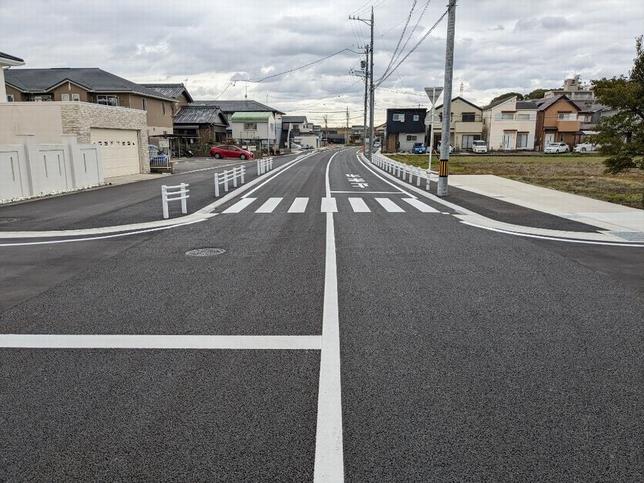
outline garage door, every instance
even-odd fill
[[[120,176],[141,173],[140,166],[138,139],[137,131],[131,130],[92,128],[90,131],[90,143],[100,145],[104,176],[107,177]]]

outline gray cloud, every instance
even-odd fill
[[[368,15],[368,9],[363,0],[329,1],[238,0],[234,2],[195,0],[189,2],[112,0],[102,1],[0,0],[3,35],[2,50],[23,57],[31,67],[72,66],[97,66],[136,81],[185,81],[196,98],[213,98],[223,93],[224,98],[242,98],[247,88],[249,96],[291,112],[350,110],[357,122],[362,110],[363,81],[348,72],[359,67],[360,56],[348,53],[299,71],[260,84],[230,83],[231,79],[256,79],[306,63],[344,48],[356,49],[368,41],[366,25],[346,20],[349,14]],[[586,0],[582,9],[573,1],[543,0],[539,2],[508,0],[459,1],[455,66],[455,92],[463,81],[465,96],[482,105],[501,92],[514,90],[527,92],[539,86],[557,87],[569,73],[579,73],[586,79],[627,73],[632,61],[635,36],[643,32],[644,3],[630,0]],[[444,22],[408,59],[377,93],[378,119],[386,107],[426,104],[423,86],[442,84],[445,28]],[[376,75],[383,73],[398,39],[412,0],[387,0],[376,2]],[[442,13],[445,2],[433,2],[408,43],[409,48]],[[329,114],[329,122],[344,122],[344,114]],[[321,114],[310,115],[317,120]]]

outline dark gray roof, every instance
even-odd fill
[[[162,96],[174,99],[178,99],[183,93],[186,96],[189,102],[192,102],[192,98],[183,83],[145,83],[140,85],[153,90],[161,94]]]
[[[282,119],[283,124],[288,123],[307,123],[307,119],[306,116],[283,116]]]
[[[543,111],[545,110],[555,103],[561,99],[563,99],[567,100],[570,104],[575,106],[576,107],[577,107],[575,103],[569,99],[566,95],[558,95],[550,98],[544,99],[541,103],[541,100],[538,105],[538,109],[539,111]]]
[[[533,101],[517,101],[516,104],[516,109],[519,110],[524,110],[537,109],[537,104]]]
[[[173,122],[175,124],[214,124],[226,126],[228,125],[225,116],[217,106],[206,106],[202,105],[198,106],[191,104],[181,108],[179,112],[175,116]]]
[[[245,112],[271,112],[279,114],[284,114],[283,112],[253,100],[249,100],[216,100],[194,101],[194,105],[200,105],[219,106],[224,113]]]
[[[115,75],[98,68],[61,68],[27,69],[10,69],[5,72],[5,81],[24,92],[46,92],[66,81],[70,81],[92,92],[130,92],[144,96],[168,100],[174,100],[163,95],[158,92]]]
[[[17,62],[24,62],[24,60],[22,59],[3,52],[0,52],[0,58],[2,58],[10,60]]]

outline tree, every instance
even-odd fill
[[[526,100],[530,100],[541,99],[543,98],[548,89],[539,88],[532,91],[528,94],[525,97]]]
[[[593,137],[593,141],[601,145],[601,153],[609,156],[605,162],[607,172],[615,174],[625,170],[636,168],[644,169],[644,55],[643,36],[636,38],[636,55],[633,68],[628,77],[623,76],[593,81],[594,90],[598,101],[616,111],[616,114],[601,120],[598,127],[599,133]]]
[[[496,97],[490,102],[490,105],[492,105],[515,96],[519,99],[517,100],[523,100],[524,98],[523,94],[514,92],[509,92],[504,94],[503,94]]]

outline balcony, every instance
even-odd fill
[[[557,120],[557,130],[560,132],[576,132],[580,131],[581,127],[581,122],[577,120]]]

